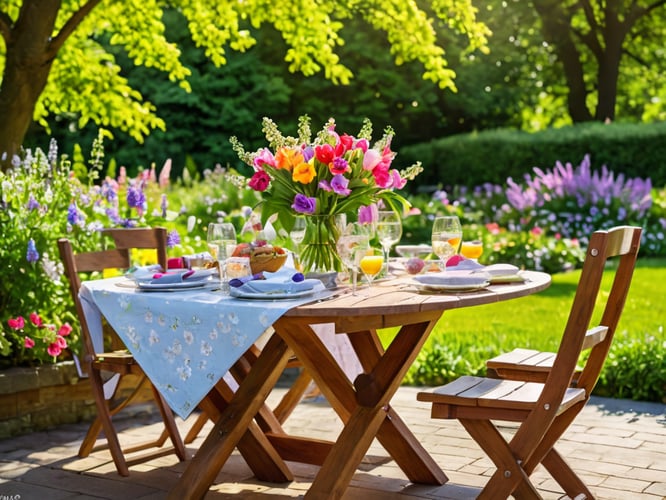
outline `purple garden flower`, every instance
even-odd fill
[[[32,238],[28,241],[26,256],[27,261],[31,263],[34,263],[38,261],[40,256],[36,248],[36,244]]]
[[[77,206],[75,202],[73,202],[68,206],[67,221],[68,223],[73,226],[78,224],[81,220]]]
[[[293,204],[290,206],[298,213],[309,214],[313,214],[316,209],[316,198],[312,197],[307,197],[306,195],[299,193],[294,198]]]
[[[144,193],[140,187],[133,186],[128,189],[127,196],[127,202],[128,206],[132,208],[136,208],[139,213],[142,213],[146,202],[146,198]]]
[[[162,194],[161,197],[161,209],[162,217],[165,218],[167,217],[168,202],[166,194]]]
[[[29,199],[27,203],[27,209],[30,211],[37,210],[40,208],[40,204],[37,201],[32,194],[30,194]]]
[[[167,246],[168,248],[172,248],[180,244],[181,243],[181,239],[179,234],[177,230],[173,230],[168,233],[167,238]]]

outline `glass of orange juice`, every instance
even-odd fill
[[[383,253],[370,247],[361,258],[359,266],[368,282],[369,289],[373,280],[382,269],[384,262],[384,258]]]
[[[483,254],[483,246],[482,241],[478,240],[471,241],[463,241],[460,249],[460,253],[466,258],[471,259],[477,261],[479,257]]]

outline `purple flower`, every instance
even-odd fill
[[[27,209],[30,211],[36,210],[40,208],[40,204],[37,201],[32,194],[30,194],[29,199],[27,203]]]
[[[358,213],[358,222],[362,224],[371,224],[377,221],[378,217],[378,208],[376,204],[372,204],[367,206],[360,206]]]
[[[304,160],[305,163],[308,163],[313,157],[315,153],[313,148],[310,146],[306,146],[302,148],[302,153]]]
[[[106,213],[107,217],[111,220],[112,223],[117,225],[121,224],[121,218],[118,213],[117,208],[113,207],[115,208],[108,208],[106,209]]]
[[[167,238],[167,246],[168,248],[172,248],[180,244],[181,243],[181,239],[179,234],[177,230],[173,230],[168,233]]]
[[[116,183],[108,178],[102,183],[101,189],[101,193],[104,198],[110,203],[117,199],[117,183]]]
[[[130,208],[136,208],[140,212],[142,211],[146,202],[146,198],[144,193],[140,187],[133,186],[128,189],[127,196],[127,203]]]
[[[167,215],[168,202],[166,194],[162,194],[161,197],[161,209],[162,217],[166,219]]]
[[[323,180],[318,183],[318,187],[323,190],[328,192],[332,191],[332,189],[330,184],[327,180]]]
[[[26,257],[27,261],[31,263],[34,263],[38,261],[40,256],[36,248],[35,241],[31,238],[28,243]]]
[[[313,214],[316,209],[316,198],[307,196],[299,193],[294,197],[294,201],[291,206],[296,212],[306,214]]]
[[[349,183],[349,180],[341,174],[336,174],[331,181],[331,187],[333,191],[337,194],[342,196],[346,196],[350,194],[351,190],[347,187]]]
[[[75,202],[73,202],[68,206],[67,221],[68,223],[73,226],[78,224],[80,220],[80,218],[77,206]]]

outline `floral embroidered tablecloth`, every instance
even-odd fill
[[[186,419],[216,383],[240,357],[280,316],[293,307],[328,296],[333,292],[325,290],[310,296],[287,300],[241,300],[206,289],[180,290],[176,292],[143,292],[127,286],[128,282],[125,277],[83,282],[80,292],[86,318],[93,336],[97,337],[96,350],[101,351],[101,314],[116,331],[136,360],[176,414]]]

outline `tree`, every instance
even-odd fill
[[[82,126],[91,121],[107,127],[125,130],[139,142],[153,129],[165,129],[164,121],[157,116],[155,107],[130,86],[121,74],[113,56],[102,48],[100,37],[108,36],[111,44],[124,47],[134,64],[157,68],[167,74],[169,79],[188,90],[189,69],[182,64],[178,47],[166,40],[162,15],[167,3],[157,0],[7,0],[0,11],[0,32],[5,47],[0,46],[0,63],[4,62],[0,94],[0,152],[4,169],[18,150],[33,119],[45,126],[48,114],[74,113]],[[423,77],[437,83],[440,87],[454,89],[454,73],[448,66],[444,50],[438,42],[431,20],[417,5],[416,0],[372,0],[361,3],[351,0],[302,0],[298,2],[267,2],[259,0],[225,3],[214,0],[175,0],[169,3],[188,19],[192,39],[206,50],[206,54],[216,66],[224,64],[227,49],[243,52],[256,43],[250,30],[270,23],[280,32],[288,47],[285,58],[290,70],[307,76],[320,72],[333,82],[345,84],[353,77],[350,71],[340,60],[335,48],[345,43],[339,34],[344,21],[360,15],[375,29],[386,33],[396,63],[419,60],[424,68]],[[475,20],[475,11],[470,0],[432,0],[429,6],[438,18],[445,19],[451,29],[467,33],[471,46],[483,48],[486,43],[487,28]]]
[[[666,34],[666,0],[531,0],[540,18],[544,40],[551,46],[563,70],[567,88],[567,104],[570,117],[575,122],[615,120],[619,84],[636,88],[636,80],[644,101],[666,94],[662,75],[666,66],[663,51],[663,41]]]

